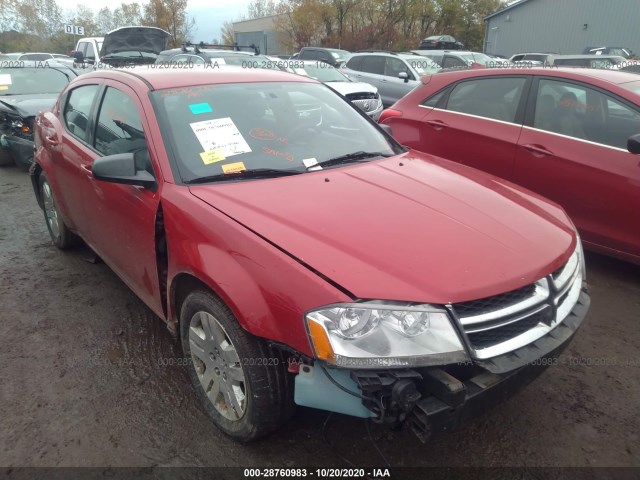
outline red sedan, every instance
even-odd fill
[[[640,153],[640,84],[637,75],[606,70],[568,69],[496,70],[492,69],[454,72],[423,77],[424,85],[410,93],[382,114],[380,123],[392,126],[393,136],[404,145],[480,169],[522,185],[562,205],[578,227],[586,247],[640,264],[640,161],[636,154]]]
[[[93,72],[79,77],[64,91],[51,112],[40,113],[36,123],[36,162],[31,170],[34,189],[54,244],[64,250],[82,238],[179,337],[198,397],[218,428],[244,442],[274,431],[292,414],[294,404],[378,420],[393,426],[407,420],[423,440],[435,432],[446,431],[535,377],[570,340],[584,319],[589,305],[580,240],[562,208],[508,182],[437,158],[404,149],[355,106],[318,81],[282,72],[225,67],[190,71],[134,69]]]

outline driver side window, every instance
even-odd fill
[[[147,146],[141,121],[135,105],[128,95],[114,88],[109,87],[104,95],[98,116],[95,137],[95,148],[104,155],[109,155],[125,153],[132,153],[147,150]]]
[[[98,85],[87,85],[76,88],[70,92],[64,108],[64,120],[67,130],[74,136],[83,141],[87,141],[87,132],[88,120],[92,105],[98,90]]]

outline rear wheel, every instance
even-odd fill
[[[74,233],[69,230],[61,216],[58,209],[55,197],[45,173],[41,173],[39,177],[39,185],[40,193],[43,204],[43,209],[47,227],[54,245],[61,249],[67,249],[77,244],[78,237]]]
[[[275,430],[283,424],[293,412],[293,398],[289,375],[280,357],[274,354],[264,341],[251,335],[242,329],[228,308],[213,293],[203,290],[197,290],[188,295],[183,304],[180,317],[182,346],[186,358],[190,360],[187,364],[189,375],[204,407],[216,426],[234,439],[245,442],[257,439]]]

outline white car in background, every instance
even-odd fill
[[[320,61],[291,59],[293,60],[286,60],[276,59],[280,64],[286,67],[286,70],[301,75],[310,77],[322,82],[335,91],[343,96],[366,113],[372,120],[377,121],[383,109],[382,101],[377,88],[367,83],[357,82],[352,81],[332,66]]]

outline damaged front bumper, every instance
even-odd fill
[[[34,150],[34,141],[13,135],[2,135],[1,147],[10,151],[17,166],[27,171],[33,162]]]
[[[456,429],[511,396],[538,376],[550,366],[558,363],[557,357],[565,349],[584,320],[590,304],[590,299],[584,284],[577,302],[565,319],[546,335],[523,347],[490,359],[476,360],[434,367],[388,370],[357,370],[330,368],[317,361],[311,366],[303,365],[295,380],[295,401],[298,405],[312,407],[365,418],[396,428],[403,426],[410,429],[424,442],[442,433]]]

